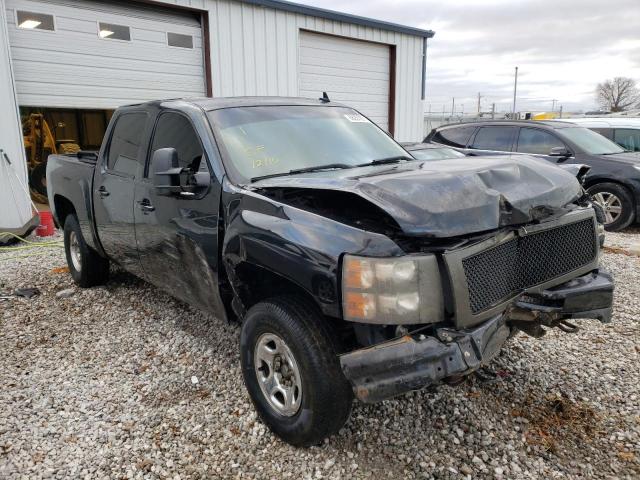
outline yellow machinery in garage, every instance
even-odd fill
[[[74,140],[62,139],[57,140],[44,118],[43,114],[37,113],[32,113],[23,121],[22,126],[26,156],[28,164],[30,190],[33,200],[39,203],[47,203],[46,174],[46,169],[47,159],[50,154],[59,154],[75,153],[79,151],[80,147]]]

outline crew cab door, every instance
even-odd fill
[[[99,240],[104,250],[110,258],[132,273],[139,275],[141,271],[136,242],[133,211],[134,197],[134,182],[137,177],[142,175],[146,150],[143,146],[147,135],[148,114],[143,111],[127,111],[117,114],[97,164],[93,186],[93,201],[95,222]]]
[[[210,147],[210,134],[202,121],[196,127],[192,118],[181,112],[165,109],[157,117],[151,141],[144,178],[136,183],[134,212],[137,243],[144,275],[148,281],[190,304],[224,318],[224,310],[218,286],[218,235],[221,186],[212,171],[207,153],[213,148],[204,149],[203,140]],[[193,195],[169,194],[161,189],[156,189],[153,182],[156,169],[153,160],[154,151],[165,148],[176,148],[181,167],[208,173],[211,184],[197,190]]]

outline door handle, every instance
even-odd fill
[[[100,186],[98,190],[99,194],[101,197],[102,198],[108,197],[110,195],[110,191],[109,193],[104,186]]]
[[[155,211],[155,207],[152,205],[148,199],[144,199],[138,202],[140,209],[144,212],[151,212]]]

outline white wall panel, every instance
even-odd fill
[[[7,23],[5,17],[4,0],[0,0],[0,110],[2,117],[0,132],[0,206],[0,232],[8,231],[23,234],[23,229],[32,217],[30,197],[27,188],[27,167],[21,129],[13,76],[13,72],[7,32]],[[11,164],[7,163],[4,157],[5,153],[10,160]]]
[[[385,44],[305,31],[301,31],[299,39],[299,95],[311,98],[318,98],[325,90],[331,99],[355,108],[368,117],[383,129],[388,131],[390,84],[390,46]]]
[[[213,96],[271,95],[300,96],[299,71],[299,41],[301,29],[396,45],[396,76],[395,137],[401,141],[416,141],[422,138],[423,105],[421,97],[422,38],[400,33],[246,4],[232,0],[205,0],[205,7],[209,10],[212,56]]]
[[[133,3],[72,0],[6,0],[8,27],[18,100],[21,105],[80,108],[107,108],[154,99],[187,96],[203,96],[205,92],[204,58],[202,33],[198,17],[194,14]],[[17,9],[51,14],[55,16],[56,32],[16,28],[15,13]],[[131,42],[100,39],[97,33],[99,21],[130,26]],[[167,32],[193,35],[194,49],[168,47],[166,37]]]
[[[23,8],[48,4],[56,10],[60,31],[64,32],[65,42],[46,41],[47,32],[27,32],[34,35],[27,38],[15,28],[12,12],[8,12],[10,37],[17,41],[12,50],[16,67],[19,98],[22,104],[43,105],[43,101],[56,97],[56,89],[65,75],[59,71],[59,64],[72,65],[78,80],[78,88],[60,87],[57,103],[44,103],[49,106],[113,107],[120,104],[161,97],[202,95],[205,90],[204,77],[197,73],[203,69],[200,30],[194,15],[133,2],[121,3],[72,0],[6,0],[8,10],[19,4]],[[159,0],[166,4],[208,11],[213,96],[269,95],[298,96],[301,92],[299,67],[300,29],[395,45],[396,53],[395,137],[403,142],[422,139],[423,104],[421,100],[422,37],[388,30],[249,4],[234,0]],[[95,36],[95,16],[90,20],[92,10],[98,10],[103,21],[122,24],[130,22],[137,27],[131,32],[140,47],[107,46]],[[188,55],[166,50],[159,42],[160,25],[166,24],[182,33],[194,32],[196,49]],[[113,98],[113,91],[129,76],[133,87]],[[35,93],[40,78],[51,91],[41,95]],[[41,65],[41,69],[25,66],[31,62]],[[374,73],[368,80],[372,82],[379,78]],[[94,81],[87,85],[88,77]],[[83,8],[73,8],[81,3]]]

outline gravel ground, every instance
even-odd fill
[[[27,258],[15,258],[15,253],[0,252],[0,292],[22,287],[38,287],[42,294],[29,300],[20,298],[0,301],[0,478],[439,478],[640,478],[640,260],[633,247],[640,239],[639,230],[609,235],[604,262],[618,280],[613,324],[583,321],[581,331],[572,335],[552,331],[541,341],[519,334],[492,364],[498,380],[489,384],[473,377],[459,386],[419,392],[373,406],[355,404],[351,420],[339,434],[319,447],[297,450],[276,439],[256,417],[242,382],[238,354],[239,328],[201,314],[126,273],[117,271],[107,286],[86,290],[74,289],[60,249]]]

